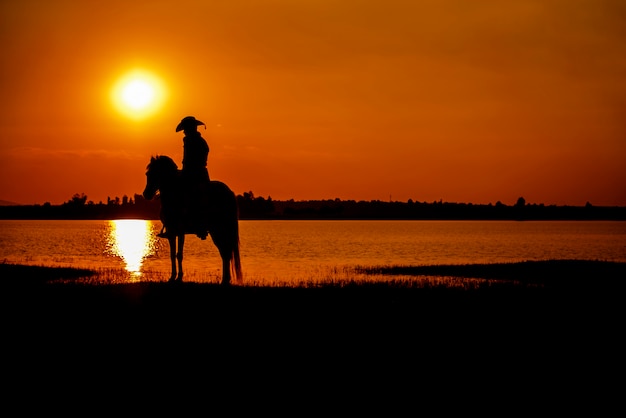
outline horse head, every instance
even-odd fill
[[[151,158],[150,162],[147,166],[146,175],[147,179],[146,186],[143,192],[143,197],[148,200],[152,199],[165,182],[175,177],[178,170],[176,163],[168,156],[157,156]]]

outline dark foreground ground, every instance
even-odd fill
[[[425,288],[378,284],[355,284],[314,288],[230,287],[192,283],[144,283],[98,286],[54,283],[58,279],[85,274],[71,270],[0,264],[2,328],[5,379],[23,390],[75,394],[116,399],[141,389],[165,402],[174,392],[201,390],[203,399],[246,393],[248,403],[232,405],[235,409],[253,404],[264,410],[267,401],[279,410],[298,400],[299,409],[321,412],[334,402],[350,413],[382,406],[386,416],[420,411],[422,404],[442,395],[456,407],[460,398],[473,411],[531,412],[542,403],[549,413],[591,406],[598,413],[621,397],[620,385],[610,383],[623,373],[626,263],[553,261],[541,264],[525,263],[514,265],[426,267],[399,267],[387,274],[435,274],[507,279],[475,289]],[[218,386],[217,393],[204,385]]]

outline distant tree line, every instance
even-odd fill
[[[406,202],[373,200],[369,201],[344,200],[338,199],[299,201],[276,201],[271,198],[257,197],[251,191],[236,196],[239,208],[240,219],[277,220],[309,220],[324,219],[347,220],[353,219],[370,220],[530,220],[626,220],[626,207],[612,206],[594,206],[589,203],[583,206],[562,206],[538,204],[527,204],[524,198],[520,197],[514,205],[507,205],[500,202],[485,204],[458,203],[438,201],[430,202],[421,202],[410,199]],[[72,198],[60,205],[52,204],[0,206],[0,219],[92,219],[97,220],[120,219],[159,219],[160,205],[158,198],[149,201],[139,195],[108,198],[106,203],[88,201],[86,194],[75,194]]]
[[[107,198],[107,203],[89,201],[85,193],[73,194],[72,198],[60,205],[52,205],[48,202],[41,205],[22,205],[0,206],[0,219],[92,219],[96,220],[119,219],[159,219],[160,205],[159,200],[147,201],[142,195],[136,194],[131,198],[125,195],[121,198]]]

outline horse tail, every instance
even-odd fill
[[[233,241],[234,245],[233,245],[231,261],[231,273],[235,278],[237,282],[241,284],[243,280],[243,276],[241,264],[240,251],[239,224],[239,211],[236,199],[236,197],[233,202],[235,209],[232,213],[234,218],[233,222],[234,226]],[[233,195],[234,198],[234,192]]]

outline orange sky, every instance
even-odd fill
[[[407,200],[514,204],[521,195],[529,203],[626,206],[626,4],[621,0],[432,0],[338,1],[334,0],[160,1],[9,0],[0,2],[0,40],[2,47],[0,85],[0,199],[24,204],[45,203],[59,204],[82,192],[95,202],[142,192],[145,184],[145,168],[152,154],[168,154],[181,164],[183,135],[174,131],[182,116],[193,115],[208,125],[201,131],[210,144],[209,169],[212,178],[226,182],[238,195],[246,191],[275,199]],[[150,72],[164,84],[161,108],[142,120],[120,113],[112,103],[111,92],[118,79],[136,67]]]

